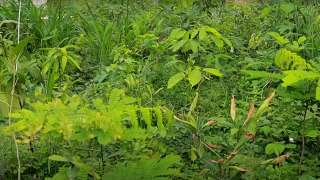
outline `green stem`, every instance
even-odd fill
[[[306,119],[309,106],[309,104],[310,103],[306,102],[305,109],[302,122],[301,135],[302,136],[301,139],[302,140],[301,151],[299,163],[299,175],[303,174],[302,173],[302,167],[304,158],[305,148],[305,138],[304,134],[305,126]]]

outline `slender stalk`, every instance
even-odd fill
[[[9,126],[10,126],[12,122],[12,118],[11,116],[13,108],[13,103],[15,91],[16,86],[17,82],[17,77],[16,77],[18,69],[18,62],[19,54],[16,59],[15,57],[14,64],[13,79],[11,93],[9,108],[9,112],[8,121]],[[22,179],[21,178],[21,165],[19,152],[19,148],[15,134],[13,134],[13,138],[15,146],[16,151],[16,155],[18,166],[17,173],[18,171],[18,180]],[[20,41],[20,38],[21,12],[22,3],[21,0],[19,2],[18,18],[17,31],[17,42],[19,45]]]
[[[101,155],[100,159],[101,157],[101,162],[102,168],[100,168],[104,171],[105,162],[104,159],[104,149],[102,143],[100,146],[100,157]]]
[[[19,2],[19,4],[18,17],[17,32],[17,42],[19,45],[20,41],[20,33],[21,19],[21,7],[22,5],[21,0]]]
[[[62,13],[61,15],[62,11],[61,13],[62,5],[62,0],[59,0],[59,4],[58,9],[59,7],[58,12],[59,21],[61,21]]]
[[[307,101],[305,108],[304,114],[303,115],[302,128],[301,139],[302,143],[301,147],[301,151],[299,163],[299,173],[301,176],[302,170],[302,166],[304,158],[305,146],[305,138],[304,134],[305,122],[306,118],[309,105]]]
[[[125,34],[129,33],[128,32],[128,28],[129,24],[128,26],[129,22],[129,0],[126,0],[126,11],[125,26]]]
[[[200,140],[201,144],[202,144],[208,149],[212,152],[217,156],[220,158],[221,158],[223,157],[214,150],[214,149],[209,146],[207,146],[209,145],[204,142]]]

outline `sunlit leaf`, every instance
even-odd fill
[[[167,87],[169,89],[173,87],[183,79],[184,79],[185,75],[183,72],[179,72],[181,73],[178,73],[174,75],[171,77],[170,78],[168,82]]]
[[[188,75],[188,79],[192,87],[196,85],[201,81],[201,76],[202,78],[201,73],[201,71],[197,68],[193,69],[195,70],[190,71],[190,73]]]
[[[278,156],[279,155],[285,150],[285,145],[278,143],[271,143],[267,145],[265,149],[266,154],[274,154]]]
[[[295,70],[292,70],[288,71],[284,71],[285,77],[282,79],[283,83],[282,85],[285,87],[289,86],[293,86],[294,85],[298,82],[304,80],[316,80],[320,78],[320,73],[316,72],[308,71]]]
[[[51,155],[50,157],[49,155],[49,160],[56,161],[64,162],[68,162],[69,160],[66,158],[62,156],[58,155]]]
[[[269,32],[268,35],[269,35],[276,40],[277,43],[281,45],[285,45],[289,43],[290,43],[290,41],[284,37],[279,34],[280,33],[274,32]]]
[[[196,92],[196,96],[194,98],[192,102],[189,110],[189,114],[191,114],[195,109],[197,105],[198,101],[198,96],[199,96],[198,92]]]
[[[203,71],[204,71],[211,75],[219,77],[223,77],[224,76],[221,72],[220,70],[212,68],[204,68]]]
[[[316,100],[320,100],[320,79],[317,84],[316,91]]]

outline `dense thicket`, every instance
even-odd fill
[[[165,179],[295,179],[308,180],[320,178],[320,116],[319,111],[320,85],[320,10],[318,1],[261,0],[257,1],[181,0],[136,0],[49,1],[45,4],[36,6],[30,1],[8,1],[0,5],[0,179],[112,179],[116,180]]]

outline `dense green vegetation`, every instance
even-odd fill
[[[184,179],[290,179],[312,180],[320,177],[320,27],[320,4],[316,1],[294,0],[226,2],[219,0],[129,0],[51,1],[39,7],[34,6],[31,1],[8,1],[0,5],[0,179],[107,179],[119,180]]]

